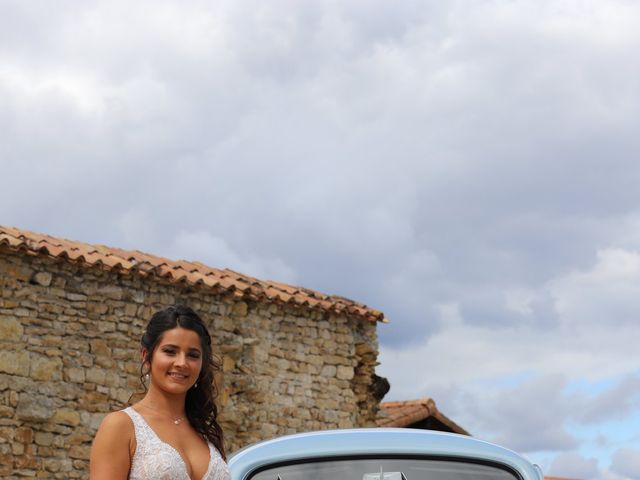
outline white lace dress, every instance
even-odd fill
[[[122,410],[129,415],[134,425],[137,447],[133,458],[129,476],[129,480],[199,480],[201,479],[191,479],[188,474],[186,465],[183,459],[176,449],[161,440],[151,428],[140,414],[131,407]],[[228,467],[218,451],[209,441],[210,458],[208,468],[201,480],[229,480],[230,476]]]

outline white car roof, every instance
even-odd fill
[[[519,474],[523,480],[542,480],[543,476],[539,468],[534,466],[521,456],[512,451],[494,444],[463,435],[425,430],[386,428],[367,428],[363,429],[331,430],[304,433],[280,437],[248,446],[232,455],[229,464],[232,474],[232,480],[246,479],[251,472],[270,464],[282,464],[304,460],[310,460],[322,458],[367,455],[395,456],[399,455],[455,458],[489,462],[508,467]]]

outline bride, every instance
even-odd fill
[[[228,480],[230,476],[225,460],[222,429],[217,421],[217,408],[214,401],[213,365],[210,336],[201,318],[189,307],[173,306],[153,314],[141,339],[142,366],[141,370],[145,395],[139,402],[123,410],[107,414],[98,430],[91,449],[90,466],[90,480]]]

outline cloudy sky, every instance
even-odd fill
[[[634,0],[376,0],[64,1],[0,0],[0,223],[74,239],[190,259],[353,298],[384,311],[392,323],[379,326],[381,350],[379,371],[393,384],[387,400],[432,396],[442,411],[478,437],[501,443],[540,463],[547,474],[614,480],[640,478],[640,158],[640,54],[640,3]]]

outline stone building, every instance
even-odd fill
[[[132,393],[140,390],[139,336],[152,312],[176,302],[190,305],[207,320],[222,365],[217,380],[220,391],[221,420],[230,452],[250,442],[286,433],[339,427],[374,426],[381,394],[379,377],[374,372],[378,354],[376,324],[385,321],[382,313],[345,298],[270,281],[263,281],[229,270],[214,269],[197,262],[174,261],[145,253],[82,243],[0,226],[0,478],[86,478],[91,440],[105,413],[125,407]]]

